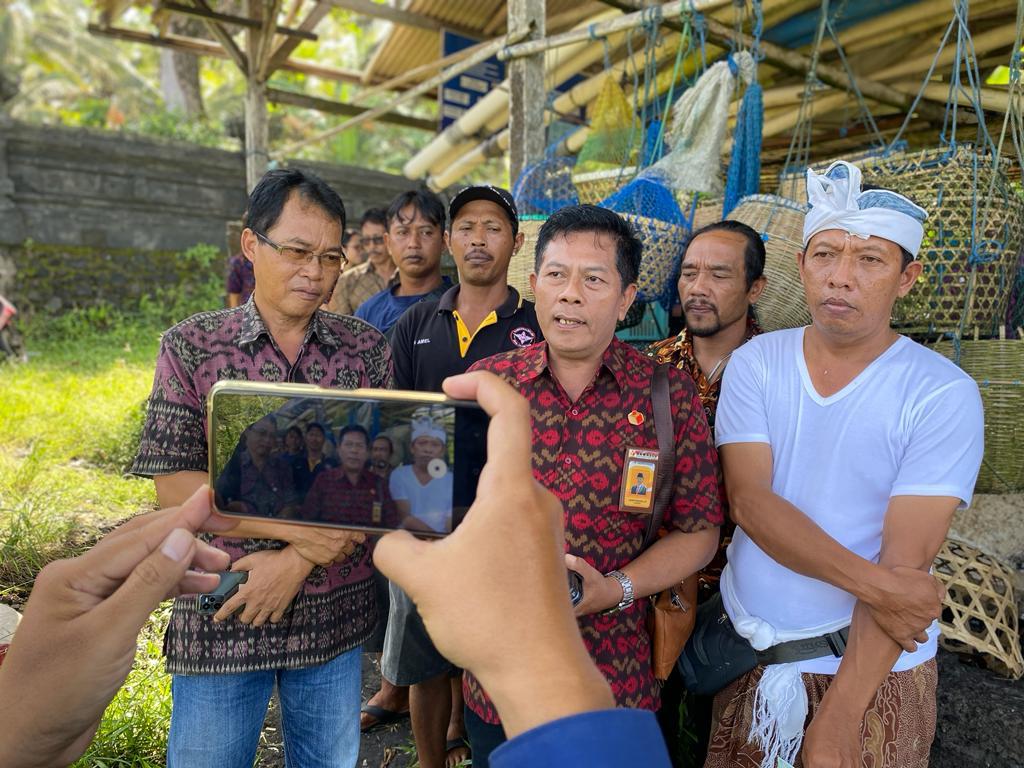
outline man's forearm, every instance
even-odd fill
[[[733,518],[754,543],[776,561],[793,571],[828,583],[853,595],[864,602],[875,604],[884,590],[882,585],[890,573],[887,569],[857,555],[834,539],[799,509],[778,495],[768,491],[733,493],[730,488],[730,511]]]
[[[858,602],[855,607],[846,648],[840,667],[828,691],[829,706],[860,722],[871,704],[878,689],[901,654],[902,649],[875,621],[867,605]]]
[[[622,570],[632,581],[636,598],[645,597],[677,584],[685,578],[701,569],[713,558],[719,539],[719,528],[710,528],[692,533],[673,531],[659,540]]]

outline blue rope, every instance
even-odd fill
[[[735,126],[733,143],[724,194],[723,209],[723,219],[727,216],[741,198],[758,192],[760,181],[762,127],[763,119],[762,88],[756,80],[748,88],[742,99]]]

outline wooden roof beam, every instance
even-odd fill
[[[324,113],[352,117],[357,116],[369,111],[370,107],[362,107],[284,90],[269,88],[267,92],[267,99],[271,102],[316,110]],[[377,121],[427,131],[432,133],[437,131],[437,121],[414,117],[392,111],[381,114],[374,118]]]
[[[221,45],[243,75],[248,76],[249,68],[247,56],[240,49],[231,36],[218,21],[210,15],[202,19],[213,36]],[[213,14],[206,0],[193,0],[197,10]]]
[[[164,10],[179,15],[196,18],[208,22],[215,22],[223,25],[238,26],[257,29],[260,27],[260,22],[254,19],[215,11],[203,0],[196,0],[196,7],[190,6],[168,0],[164,0],[156,5],[155,10]],[[316,41],[319,37],[311,32],[278,25],[275,29],[276,34],[298,37],[304,40]]]
[[[399,9],[391,6],[376,3],[371,0],[329,0],[333,6],[348,10],[360,15],[386,20],[399,25],[436,32],[446,29],[461,35],[476,38],[481,36],[482,30],[465,27],[457,24],[449,23],[427,15]]]
[[[271,73],[283,67],[291,54],[301,42],[301,38],[289,37],[276,48],[270,58],[268,69]],[[319,0],[299,25],[298,30],[312,32],[315,28],[331,10],[331,4],[325,0]],[[298,6],[293,6],[294,13]]]
[[[90,33],[129,42],[145,44],[217,58],[230,58],[219,44],[203,39],[174,35],[156,35],[125,28],[103,26],[90,23],[87,28]],[[362,84],[362,74],[356,71],[324,66],[297,59],[288,59],[280,68],[332,80],[357,84]]]

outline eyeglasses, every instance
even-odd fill
[[[349,262],[343,250],[329,250],[317,254],[310,250],[292,246],[282,246],[272,241],[265,235],[253,229],[254,234],[267,245],[273,249],[290,264],[298,267],[309,265],[315,257],[323,268],[340,269]]]
[[[363,244],[368,244],[380,245],[384,244],[385,240],[384,235],[374,235],[372,236],[362,236],[361,240]]]

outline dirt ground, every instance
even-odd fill
[[[358,764],[359,768],[413,768],[416,764],[409,720],[403,721],[362,736]],[[283,768],[285,763],[281,742],[276,694],[274,695],[263,732],[262,757],[258,764],[259,768]],[[368,654],[363,654],[362,701],[366,701],[378,690],[380,682],[379,669]]]
[[[931,768],[1024,768],[1024,680],[1008,681],[974,664],[962,662],[956,655],[940,650],[938,659],[939,667],[938,711],[936,735],[931,754]],[[362,737],[359,768],[412,768],[415,764],[408,720],[404,722]],[[276,706],[272,706],[264,733],[264,756],[258,768],[283,768],[284,763],[277,720]],[[363,655],[363,701],[376,690],[379,683],[379,672],[368,656]]]

